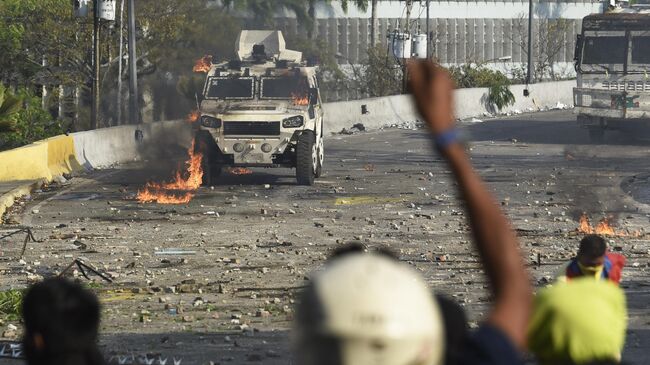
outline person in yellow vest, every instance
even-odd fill
[[[541,365],[609,365],[620,364],[627,325],[627,312],[624,292],[614,283],[608,280],[595,280],[589,277],[581,277],[541,289],[535,297],[533,311],[528,333],[528,347],[537,357]]]

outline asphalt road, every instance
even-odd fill
[[[293,300],[312,270],[320,268],[331,249],[344,242],[359,241],[372,247],[382,245],[397,251],[401,259],[421,271],[433,288],[458,300],[466,309],[474,326],[489,309],[487,285],[472,247],[464,217],[446,166],[430,149],[426,131],[393,129],[349,136],[333,136],[327,140],[325,175],[312,187],[296,186],[291,169],[255,170],[252,175],[226,176],[213,188],[201,188],[190,204],[175,206],[136,203],[132,198],[147,180],[161,180],[171,175],[170,161],[151,161],[75,177],[69,183],[35,194],[5,217],[8,222],[32,226],[38,243],[29,243],[24,263],[18,261],[23,238],[3,243],[0,260],[1,287],[25,287],[32,280],[58,273],[77,257],[116,277],[110,284],[94,276],[91,285],[103,302],[102,345],[107,353],[118,356],[159,354],[165,358],[182,358],[184,364],[287,363]],[[594,222],[608,215],[620,233],[642,233],[610,238],[610,245],[629,257],[623,284],[628,297],[630,324],[624,358],[631,364],[642,364],[650,347],[650,243],[643,232],[648,223],[650,208],[647,203],[650,145],[612,133],[604,145],[590,144],[585,131],[578,128],[570,111],[555,111],[462,125],[474,163],[517,228],[535,285],[542,287],[564,261],[575,253],[580,236],[576,232],[579,216],[585,211]]]

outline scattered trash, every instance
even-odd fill
[[[26,236],[24,240],[23,245],[20,256],[20,259],[22,259],[26,250],[27,244],[29,242],[40,242],[35,239],[31,230],[29,227],[26,227],[4,235],[5,236],[0,236],[0,240],[7,238],[20,233],[26,233]]]
[[[66,267],[59,275],[59,278],[63,276],[72,268],[76,265],[81,273],[87,280],[91,280],[85,271],[87,270],[91,272],[100,277],[111,284],[114,280],[107,275],[100,272],[96,269],[92,267],[87,264],[80,258],[76,258],[73,262]]]

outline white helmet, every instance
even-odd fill
[[[433,297],[433,293],[417,273],[394,259],[378,254],[351,253],[335,259],[326,266],[325,270],[315,275],[310,286],[306,288],[296,314],[294,339],[297,363],[303,365],[325,364],[330,365],[437,365],[442,363],[444,352],[444,326],[440,310]]]

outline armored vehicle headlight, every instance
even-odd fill
[[[263,143],[265,144],[262,144],[261,149],[263,152],[267,153],[271,152],[272,148],[271,144],[267,143]]]
[[[303,126],[304,122],[304,120],[303,116],[295,116],[293,117],[287,118],[283,120],[283,124],[282,122],[284,128],[295,128]]]
[[[244,151],[245,147],[243,143],[235,143],[233,147],[234,151],[239,153],[240,152]]]
[[[201,124],[203,127],[212,128],[220,128],[223,122],[219,119],[211,116],[205,115],[204,114],[201,118]]]

